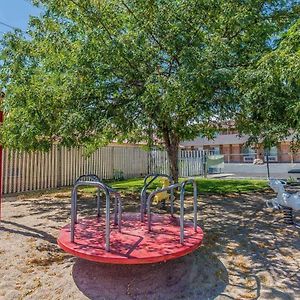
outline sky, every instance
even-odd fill
[[[31,4],[30,0],[0,0],[0,39],[4,33],[13,30],[9,27],[1,23],[4,23],[10,26],[18,28],[25,31],[26,30],[30,15],[34,15],[36,16],[40,14],[41,10],[35,7]]]

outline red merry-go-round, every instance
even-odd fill
[[[197,224],[197,211],[198,205],[197,186],[195,180],[189,179],[176,184],[170,176],[163,174],[150,174],[145,177],[141,195],[140,211],[135,213],[122,213],[122,200],[119,192],[105,184],[95,175],[83,175],[78,178],[72,190],[71,211],[71,223],[61,229],[57,240],[60,247],[67,252],[83,259],[104,263],[119,264],[138,264],[155,263],[178,258],[194,251],[201,245],[203,237],[203,231]],[[84,186],[97,187],[97,212],[94,217],[82,218],[77,218],[78,189]],[[151,212],[153,198],[163,192],[170,192],[170,214],[155,214]],[[184,220],[186,185],[193,185],[193,221]],[[150,186],[156,178],[166,178],[170,184],[166,187],[147,192]],[[176,189],[180,191],[180,210],[179,217],[174,216],[174,193]],[[105,215],[101,215],[101,194],[105,195]],[[111,199],[114,199],[113,215],[111,216]]]

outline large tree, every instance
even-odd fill
[[[292,137],[295,148],[299,146],[300,138],[300,19],[273,42],[273,50],[261,57],[253,67],[247,69],[236,78],[237,88],[240,92],[241,96],[241,111],[238,124],[241,132],[250,134],[253,142],[262,142],[270,146],[275,144],[280,140],[284,139],[288,136]]]
[[[299,15],[297,1],[261,1],[251,0],[238,3],[234,1],[164,0],[141,1],[93,0],[34,0],[35,4],[45,7],[42,16],[31,19],[26,37],[20,32],[6,35],[2,44],[1,58],[3,63],[0,73],[1,84],[6,93],[4,108],[6,116],[2,129],[2,142],[8,146],[24,149],[48,148],[55,141],[69,146],[83,144],[90,148],[96,148],[111,140],[148,141],[150,146],[154,140],[162,141],[167,150],[172,176],[178,180],[177,158],[180,141],[193,138],[200,134],[209,137],[213,135],[222,120],[234,118],[240,111],[240,102],[235,80],[240,73],[256,65],[260,58],[272,50],[270,39],[290,26]]]

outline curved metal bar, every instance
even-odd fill
[[[75,183],[81,181],[86,181],[82,179],[89,179],[91,181],[101,182],[101,181],[100,177],[95,174],[83,174],[76,179]],[[101,215],[101,199],[100,190],[98,187],[97,192],[97,215],[99,219]]]
[[[117,192],[113,192],[115,199],[114,217],[114,224],[117,225],[118,225],[118,231],[121,232],[121,220],[122,212],[121,197],[119,193]]]
[[[76,181],[74,182],[83,181],[82,179],[84,178],[93,179],[91,180],[96,181],[101,182],[101,181],[100,177],[95,174],[84,174],[80,176],[76,179]]]
[[[119,232],[121,229],[121,201],[119,193],[100,182],[96,181],[76,181],[74,186],[72,190],[71,211],[71,242],[74,242],[75,232],[75,225],[77,221],[77,197],[78,187],[83,186],[92,186],[104,191],[106,198],[106,209],[105,230],[105,249],[108,253],[110,250],[110,192],[114,193],[117,200],[116,202],[115,211],[118,211],[118,218]]]
[[[151,231],[151,205],[152,201],[151,201],[155,195],[161,192],[173,190],[176,188],[180,187],[182,185],[179,183],[175,183],[177,184],[173,184],[165,188],[153,191],[154,192],[151,192],[147,199],[147,211],[148,227],[148,231]]]
[[[197,197],[198,199],[197,190],[197,185],[195,180],[194,179],[190,179],[183,182],[182,182],[181,186],[180,199],[180,243],[183,244],[184,242],[184,208],[185,190],[185,186],[188,184],[192,184],[193,186],[193,206],[194,214],[193,219],[194,227],[194,231],[197,232]]]
[[[190,179],[180,183],[174,184],[166,188],[153,191],[148,197],[147,202],[147,209],[148,227],[148,231],[151,231],[151,205],[152,201],[151,201],[156,194],[162,192],[177,188],[180,188],[180,243],[183,244],[184,242],[184,205],[185,191],[185,187],[188,183],[193,185],[193,206],[194,212],[193,221],[195,233],[197,230],[197,197],[198,199],[197,192],[197,187],[196,182],[194,179]]]
[[[158,174],[152,173],[154,174],[148,174],[144,179],[144,185],[141,191],[140,197],[141,201],[141,206],[140,210],[141,214],[141,221],[144,222],[144,216],[146,209],[146,193],[147,189],[154,180],[160,177],[163,177],[168,179],[171,185],[174,184],[174,181],[172,177],[166,174]],[[171,192],[171,200],[170,198],[171,206],[171,214],[173,217],[174,209],[174,203],[173,205],[174,199],[174,189],[172,189]],[[148,182],[147,183],[147,179],[151,177],[154,177]]]
[[[94,174],[83,174],[76,179],[75,183],[79,181],[83,181],[85,180],[81,180],[86,178],[91,180],[94,181],[102,183],[100,178],[98,175]],[[100,190],[98,187],[97,192],[97,215],[99,219],[101,215],[101,199]],[[119,192],[107,185],[105,185],[109,191],[110,193],[114,193],[115,194]],[[117,207],[119,202],[121,202],[121,198],[119,195],[117,203],[116,201],[115,204],[115,211],[119,211]],[[76,206],[76,210],[77,212],[77,208]]]
[[[150,183],[155,179],[160,176],[161,177],[165,177],[171,179],[172,179],[172,177],[166,174],[160,173],[151,173],[147,175],[146,175],[144,179],[144,186],[147,182],[147,179],[151,177],[155,177],[153,180],[152,178]]]
[[[120,194],[116,194],[118,198],[118,231],[121,232],[122,218],[122,206]]]
[[[97,217],[100,218],[101,214],[101,199],[100,190],[98,187],[97,192]]]

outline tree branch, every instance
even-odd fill
[[[75,1],[74,0],[70,0],[71,2],[85,12],[86,14],[90,19],[91,15],[96,21],[100,23],[100,24],[103,28],[107,34],[110,40],[113,41],[115,40],[109,29],[106,25],[102,20],[102,19],[95,16],[93,12],[89,12],[86,8],[79,4]],[[125,54],[124,53],[120,53],[123,60],[126,61],[129,66],[133,69],[137,71],[140,73],[138,68],[132,64],[130,60],[129,61]],[[103,38],[102,40],[105,42],[105,41]]]

